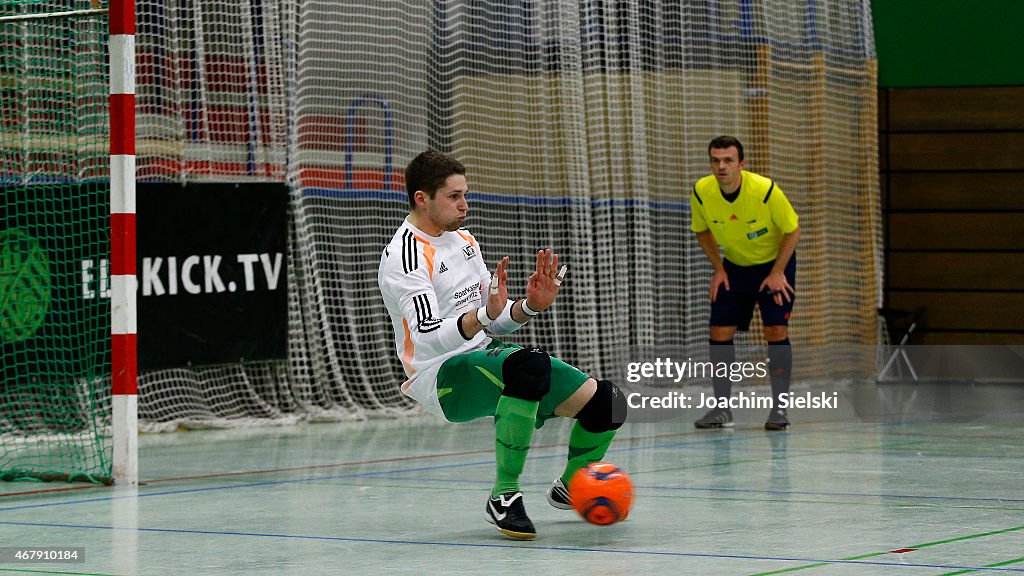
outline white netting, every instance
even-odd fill
[[[292,191],[290,261],[290,358],[287,362],[154,372],[140,376],[140,415],[152,428],[396,414],[414,409],[397,390],[403,376],[375,279],[381,250],[407,211],[400,169],[426,146],[452,153],[467,165],[472,193],[469,227],[482,239],[486,260],[511,255],[513,294],[521,294],[531,256],[539,247],[554,246],[570,265],[570,277],[556,307],[517,336],[601,377],[621,378],[626,362],[657,345],[695,356],[702,354],[707,338],[709,266],[688,228],[688,190],[708,169],[706,143],[717,134],[734,134],[747,144],[748,169],[775,178],[802,217],[797,306],[791,325],[799,379],[838,377],[874,364],[860,354],[876,341],[875,311],[881,276],[874,49],[868,0],[596,0],[579,2],[470,0],[388,2],[256,0],[230,1],[138,0],[138,175],[141,180],[268,180],[288,182]],[[756,332],[739,340],[742,354],[755,353]]]

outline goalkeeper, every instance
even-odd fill
[[[714,269],[709,292],[711,304],[710,327],[710,360],[716,366],[724,363],[731,366],[735,360],[733,337],[737,330],[748,330],[756,302],[760,311],[769,352],[770,379],[774,402],[765,424],[766,430],[785,430],[789,425],[786,409],[780,405],[780,397],[789,392],[792,355],[788,334],[788,321],[793,307],[796,263],[795,250],[800,233],[797,215],[781,189],[770,179],[745,171],[743,144],[735,137],[721,136],[711,141],[708,150],[713,174],[698,180],[691,194],[691,229]],[[731,394],[731,380],[726,375],[713,377],[713,390],[720,404],[694,423],[697,428],[720,428],[734,425],[731,410],[724,404]]]
[[[537,252],[534,271],[528,279],[525,299],[509,300],[506,288],[508,257],[501,258],[492,277],[485,265],[479,243],[463,226],[468,211],[466,169],[456,159],[435,151],[425,151],[406,167],[405,177],[411,210],[382,254],[377,280],[393,327],[397,351],[408,377],[400,389],[431,412],[451,422],[463,422],[494,415],[497,478],[486,503],[485,518],[506,536],[521,539],[535,538],[535,528],[526,513],[519,483],[534,429],[556,415],[576,419],[569,437],[568,463],[547,492],[547,501],[558,509],[571,509],[566,487],[575,470],[602,458],[626,414],[625,398],[613,382],[596,379],[538,349],[527,349],[488,337],[510,334],[554,304],[566,267],[558,267],[558,256],[549,249]]]

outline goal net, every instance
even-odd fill
[[[0,178],[3,194],[0,217],[0,477],[6,479],[109,478],[111,474],[110,442],[104,431],[109,424],[110,322],[108,303],[99,295],[100,274],[105,274],[109,248],[109,151],[107,97],[109,91],[106,64],[106,17],[102,14],[72,16],[60,15],[70,10],[89,10],[89,3],[23,1],[0,3]],[[82,278],[83,264],[95,265],[96,278]]]
[[[397,390],[403,376],[376,281],[380,252],[407,211],[401,169],[427,146],[452,153],[468,166],[471,191],[470,229],[481,239],[487,263],[507,254],[513,259],[510,286],[521,294],[534,250],[552,245],[569,265],[570,275],[557,306],[515,336],[603,377],[619,378],[630,360],[658,346],[696,357],[705,353],[708,313],[706,290],[711,269],[689,230],[688,192],[695,180],[709,172],[706,143],[719,134],[734,134],[747,144],[749,169],[774,178],[796,206],[804,231],[799,249],[799,297],[792,329],[798,379],[837,378],[875,367],[864,354],[875,342],[881,268],[877,170],[874,50],[868,1],[808,0],[617,0],[501,2],[474,0],[388,2],[255,0],[195,2],[139,1],[139,180],[286,181],[291,192],[289,360],[281,363],[243,364],[143,373],[140,378],[140,418],[157,428],[404,413],[415,408]],[[740,341],[740,354],[764,356],[757,327]]]
[[[511,256],[510,292],[520,297],[535,250],[553,246],[570,268],[558,305],[516,335],[515,342],[537,345],[597,376],[621,380],[628,362],[655,349],[697,358],[706,353],[710,267],[689,229],[689,189],[709,171],[706,144],[721,133],[738,136],[747,146],[747,168],[775,179],[800,213],[799,296],[792,321],[797,381],[861,376],[873,369],[881,282],[881,234],[877,170],[875,57],[868,1],[830,0],[529,0],[513,3],[484,0],[361,2],[350,0],[137,1],[137,121],[139,181],[171,182],[285,182],[290,192],[288,274],[288,359],[146,371],[139,376],[139,417],[151,431],[200,426],[233,426],[416,413],[417,409],[397,388],[404,378],[376,281],[380,252],[408,211],[401,168],[428,146],[453,154],[468,166],[471,191],[469,227],[482,241],[485,261]],[[738,340],[740,355],[764,355],[758,326]]]

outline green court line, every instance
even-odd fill
[[[978,538],[993,535],[997,535],[1017,531],[1024,530],[1024,525],[1016,527],[964,536],[938,541],[923,544],[915,546],[909,546],[909,548],[920,548],[927,547],[954,542]]]
[[[912,548],[917,549],[935,546],[949,543],[969,540],[989,536],[1003,534],[1016,531],[1024,530],[1024,526],[1015,527],[953,538],[916,545],[906,546],[906,548]],[[773,571],[754,574],[749,576],[766,576],[793,572],[818,567],[831,565],[830,563],[822,562]],[[839,559],[843,561],[858,560],[866,558],[882,556],[891,552],[884,551]],[[1002,564],[1007,564],[1023,560],[1024,558],[1013,560]],[[974,571],[972,569],[965,572],[957,572],[954,574],[960,574]],[[993,564],[985,567],[995,567],[1001,564]]]
[[[1013,559],[1001,562],[985,565],[984,568],[992,568],[999,567],[1024,561],[1024,557],[1022,557]],[[938,576],[953,576],[970,573],[977,572],[977,570],[961,570],[963,571],[952,572],[943,574]]]

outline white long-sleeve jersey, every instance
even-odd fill
[[[474,311],[484,305],[491,278],[478,243],[473,235],[464,229],[431,236],[418,229],[406,219],[383,252],[378,275],[378,283],[392,322],[397,352],[409,379],[402,386],[402,391],[440,417],[444,417],[437,398],[436,381],[437,373],[444,361],[453,356],[485,348],[491,340],[483,331],[468,339],[463,334],[458,321],[465,312]],[[508,334],[523,326],[510,318],[513,301],[509,300],[500,316],[488,326],[487,331],[496,335]]]

